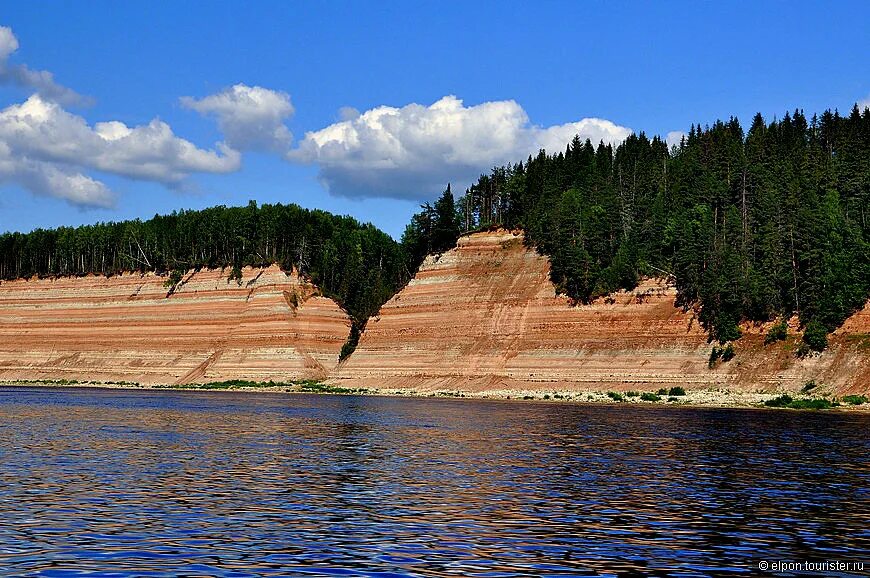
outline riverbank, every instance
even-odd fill
[[[611,405],[619,404],[676,407],[795,409],[870,412],[870,401],[854,396],[837,397],[829,395],[796,394],[792,392],[751,392],[720,389],[682,390],[678,387],[653,391],[548,391],[540,391],[509,389],[495,389],[483,391],[441,390],[427,391],[410,388],[377,389],[340,387],[313,380],[307,380],[277,383],[273,382],[254,382],[238,380],[201,384],[167,385],[125,382],[76,381],[64,380],[0,381],[0,387],[91,388],[110,389],[181,391],[216,391],[254,393],[348,395],[391,397],[415,397],[504,400]]]

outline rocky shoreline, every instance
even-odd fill
[[[170,385],[87,381],[81,382],[31,380],[26,381],[0,382],[0,387],[24,387],[98,389],[217,392],[291,394],[350,395],[390,397],[418,397],[455,399],[521,401],[602,405],[623,405],[664,407],[790,409],[767,406],[765,402],[778,399],[784,395],[790,395],[799,400],[825,400],[836,402],[838,398],[828,395],[797,395],[786,392],[749,392],[718,389],[689,390],[681,395],[671,396],[665,392],[639,391],[621,392],[594,390],[550,391],[499,389],[479,391],[445,390],[424,390],[409,388],[387,389],[348,388],[331,386],[320,382],[240,385],[202,384]],[[870,413],[870,402],[859,404],[842,403],[822,410]],[[652,401],[652,395],[659,398]]]

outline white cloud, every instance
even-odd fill
[[[237,84],[216,94],[200,99],[185,96],[180,99],[183,105],[202,114],[215,116],[228,145],[239,150],[266,150],[284,152],[288,149],[292,141],[292,134],[283,122],[294,114],[294,109],[288,94],[263,88],[258,86],[251,87],[243,84]]]
[[[156,118],[145,125],[130,127],[119,121],[98,122],[91,127],[84,118],[63,109],[64,102],[81,102],[81,97],[71,90],[55,83],[51,72],[31,70],[23,65],[11,65],[8,58],[18,50],[18,40],[10,28],[0,25],[0,83],[14,84],[30,89],[33,93],[25,102],[11,105],[0,111],[0,181],[16,183],[36,194],[64,199],[74,205],[85,207],[112,207],[117,197],[105,184],[88,175],[88,171],[100,171],[130,178],[159,182],[173,187],[180,186],[192,173],[224,173],[239,170],[242,155],[227,144],[217,143],[215,150],[200,149],[192,143],[175,135],[169,125]],[[269,95],[279,94],[256,88],[250,90],[249,98],[269,100]]]
[[[864,109],[869,108],[870,108],[870,96],[858,101],[857,104],[859,108],[862,112],[863,114]]]
[[[533,139],[538,145],[538,149],[543,148],[550,153],[556,153],[565,150],[567,144],[571,142],[575,135],[579,135],[584,142],[587,138],[596,145],[601,141],[608,143],[619,143],[631,134],[631,129],[617,125],[609,120],[594,118],[585,118],[580,121],[558,125],[547,128],[532,128]]]
[[[222,144],[218,145],[218,151],[200,149],[188,141],[175,136],[168,124],[156,119],[146,125],[131,127],[116,121],[96,123],[92,129],[82,117],[67,112],[60,105],[35,94],[22,103],[9,106],[0,112],[0,144],[3,148],[5,167],[1,174],[8,180],[15,180],[34,192],[66,199],[72,203],[89,206],[109,206],[114,198],[104,185],[80,173],[85,170],[97,170],[136,179],[155,181],[170,185],[177,185],[192,173],[223,173],[235,171],[240,167],[240,153]]]
[[[219,151],[200,149],[188,141],[174,135],[169,125],[156,118],[147,124],[131,128],[118,121],[96,123],[92,129],[82,117],[68,112],[55,103],[33,94],[25,103],[10,106],[0,112],[0,140],[8,144],[14,152],[42,160],[82,166],[133,178],[170,183],[176,183],[194,172],[223,173],[235,171],[240,167],[240,154],[225,145],[218,145]]]
[[[17,39],[12,31],[10,27],[0,26],[0,61],[4,61],[13,53],[18,50],[19,44]]]
[[[669,149],[674,146],[680,147],[679,146],[683,138],[688,137],[688,134],[683,131],[671,131],[667,133],[665,140],[667,144]]]
[[[494,165],[520,160],[542,148],[552,152],[563,150],[576,134],[593,141],[618,142],[630,135],[632,130],[602,119],[589,118],[576,122],[544,128],[531,125],[524,109],[513,100],[489,102],[467,107],[456,96],[446,96],[430,106],[410,104],[401,108],[381,106],[356,115],[350,110],[342,110],[342,120],[323,129],[306,133],[299,146],[288,154],[288,159],[298,162],[315,163],[319,166],[321,180],[332,193],[344,196],[374,196],[416,199],[428,198],[443,188],[446,182],[467,183]]]
[[[44,98],[56,101],[65,104],[87,104],[89,100],[74,91],[55,82],[53,74],[47,71],[33,70],[23,64],[9,64],[8,59],[19,48],[19,43],[10,27],[0,26],[0,84],[9,84],[31,89],[36,91]]]
[[[0,141],[0,182],[17,182],[32,192],[65,200],[76,206],[109,208],[115,205],[116,197],[104,184],[76,171],[48,163],[27,158],[14,156],[6,144]]]
[[[130,127],[119,121],[98,122],[91,127],[83,117],[70,113],[62,107],[65,102],[81,102],[81,97],[72,91],[55,83],[51,72],[31,70],[23,65],[12,65],[7,61],[19,48],[18,40],[10,28],[0,26],[0,83],[15,84],[29,89],[34,93],[23,103],[11,105],[0,111],[0,181],[16,183],[37,194],[64,199],[74,205],[85,207],[112,207],[117,197],[107,186],[85,173],[95,170],[131,178],[159,182],[172,187],[181,187],[190,175],[196,173],[225,173],[239,170],[241,163],[241,154],[226,143],[218,143],[215,150],[200,149],[192,143],[175,135],[169,125],[156,118],[145,125]],[[193,104],[217,115],[230,136],[243,140],[242,128],[247,127],[251,132],[273,129],[269,138],[276,140],[285,139],[289,147],[289,131],[282,132],[269,125],[268,114],[281,116],[293,113],[288,97],[281,93],[238,85],[224,93],[224,102],[217,95]]]

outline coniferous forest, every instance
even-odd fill
[[[0,235],[0,278],[155,271],[168,273],[204,267],[227,267],[234,276],[240,267],[279,263],[286,271],[295,267],[343,305],[353,318],[355,335],[380,306],[403,286],[426,255],[450,249],[461,233],[499,225],[524,230],[527,242],[551,259],[551,277],[558,290],[583,303],[615,290],[634,288],[643,276],[667,276],[677,285],[679,306],[697,308],[699,320],[713,339],[724,343],[740,337],[739,323],[799,317],[814,348],[824,348],[824,337],[867,301],[870,291],[870,109],[854,108],[847,117],[829,111],[809,119],[799,110],[768,123],[758,114],[746,131],[735,118],[708,126],[692,126],[687,136],[671,148],[659,138],[636,133],[617,146],[575,139],[563,150],[550,155],[543,151],[518,163],[494,168],[455,200],[450,188],[433,204],[426,203],[412,219],[399,244],[370,224],[292,205],[270,205],[183,211],[150,219]]]
[[[847,117],[829,111],[809,119],[799,110],[768,123],[758,114],[746,131],[735,118],[708,126],[693,126],[679,144],[671,148],[659,138],[637,133],[615,147],[576,139],[563,151],[548,155],[545,151],[520,163],[493,168],[455,201],[455,225],[464,232],[499,224],[524,229],[527,241],[551,259],[551,278],[559,291],[582,303],[616,290],[634,288],[642,276],[669,276],[677,286],[679,306],[698,308],[698,318],[713,339],[725,342],[740,338],[740,322],[782,320],[798,315],[810,348],[824,349],[826,336],[870,298],[870,108],[861,112],[856,105]],[[439,239],[428,231],[444,230],[437,205],[454,202],[448,190],[434,207],[425,205],[404,234],[409,253],[419,261],[424,246],[438,251]]]

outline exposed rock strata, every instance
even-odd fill
[[[796,360],[789,348],[793,343],[763,346],[763,327],[737,342],[738,357],[711,370],[708,365],[711,346],[691,311],[685,312],[674,306],[675,290],[662,280],[647,280],[633,292],[621,292],[587,305],[572,306],[566,297],[556,295],[549,277],[549,260],[524,247],[520,233],[503,231],[473,234],[460,239],[457,247],[439,257],[429,257],[409,285],[381,308],[378,316],[370,320],[354,354],[331,375],[335,384],[382,388],[450,389],[476,391],[514,389],[519,390],[648,389],[677,385],[689,387],[726,387],[740,389],[795,389],[816,376],[839,391],[867,390],[870,355],[852,342],[854,335],[870,329],[867,310],[844,326],[843,333],[833,337],[831,351],[805,360]]]
[[[339,352],[348,335],[350,323],[344,311],[332,300],[318,295],[315,287],[273,266],[265,269],[244,269],[241,284],[227,279],[229,271],[209,270],[188,273],[170,296],[163,277],[152,274],[126,274],[110,278],[96,277],[20,280],[0,283],[0,380],[29,379],[66,379],[155,383],[184,383],[242,379],[258,381],[324,377],[337,363]]]

